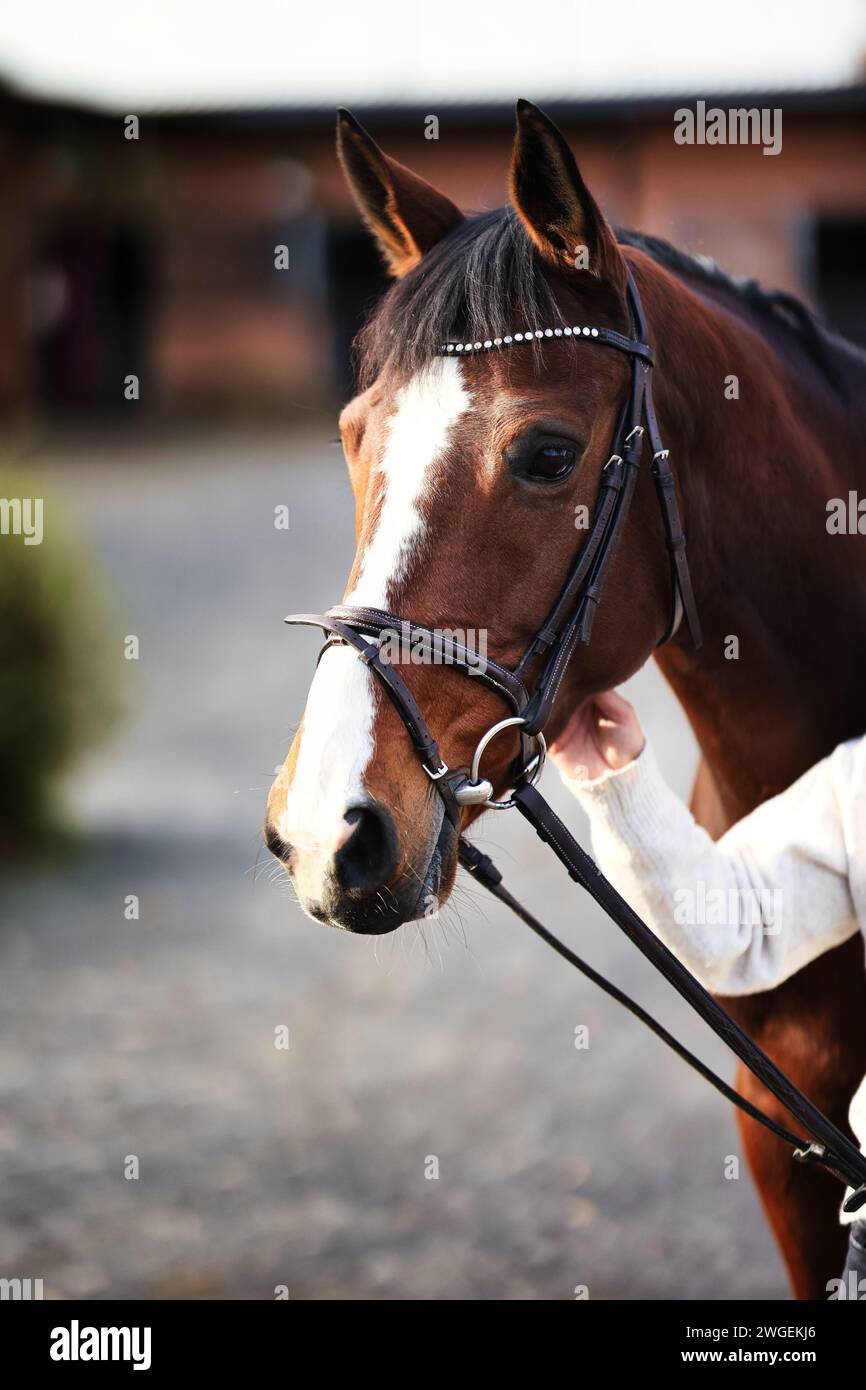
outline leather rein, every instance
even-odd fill
[[[728,1100],[791,1146],[796,1160],[820,1165],[853,1190],[843,1209],[856,1212],[866,1201],[866,1157],[769,1058],[628,905],[536,789],[546,753],[543,731],[575,647],[588,644],[606,578],[629,512],[646,438],[651,448],[651,471],[663,521],[671,575],[671,615],[660,646],[672,638],[684,617],[694,646],[701,646],[701,635],[668,450],[663,446],[652,396],[653,355],[639,293],[629,268],[627,290],[630,335],[605,327],[581,326],[527,330],[498,338],[441,345],[438,356],[464,356],[498,351],[537,340],[563,338],[605,345],[630,357],[630,383],[614,435],[613,450],[602,471],[591,527],[558,597],[535,637],[513,670],[487,658],[484,663],[453,637],[379,609],[340,604],[323,614],[292,614],[286,623],[318,626],[328,635],[320,656],[335,643],[350,646],[375,674],[403,722],[422,767],[435,786],[458,837],[459,861],[466,871],[574,967],[632,1013]],[[740,1060],[813,1138],[803,1139],[744,1098],[666,1030],[646,1010],[567,947],[510,894],[491,859],[460,834],[462,809],[474,805],[496,810],[516,807],[578,883]],[[397,632],[423,640],[434,661],[455,665],[497,693],[511,712],[482,736],[469,768],[449,769],[405,680],[383,653],[383,639]],[[494,801],[492,784],[480,775],[480,761],[489,743],[505,728],[520,731],[521,753],[512,775],[511,797]],[[530,687],[528,673],[539,670]]]

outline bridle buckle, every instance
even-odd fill
[[[433,772],[426,764],[422,764],[424,771],[432,782],[436,782],[448,774],[449,770],[448,766],[441,760],[439,769]]]

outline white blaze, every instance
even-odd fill
[[[431,486],[434,466],[445,449],[454,424],[469,407],[471,399],[463,384],[460,361],[452,359],[438,359],[397,393],[397,409],[391,419],[384,451],[377,470],[383,479],[384,495],[376,530],[363,557],[359,578],[345,602],[361,606],[389,608],[389,589],[403,577],[408,559],[425,529],[419,505]]]
[[[334,647],[323,655],[309,692],[295,773],[278,831],[297,851],[292,868],[300,899],[321,899],[325,873],[345,831],[343,816],[346,808],[364,798],[363,777],[373,754],[373,727],[376,680],[352,650]],[[393,588],[406,573],[408,561],[422,539],[425,527],[419,505],[435,484],[435,467],[448,444],[454,425],[471,404],[457,359],[438,359],[399,390],[377,471],[382,477],[383,495],[376,528],[363,556],[357,581],[345,603],[388,609]]]

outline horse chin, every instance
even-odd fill
[[[451,821],[443,812],[438,823],[431,832],[432,846],[425,871],[419,867],[408,873],[404,872],[398,885],[382,889],[373,895],[356,896],[337,889],[320,905],[303,905],[306,913],[314,920],[355,934],[372,935],[386,934],[409,922],[422,920],[435,914],[450,893],[456,872],[458,835]]]

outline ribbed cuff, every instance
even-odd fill
[[[594,828],[604,828],[629,845],[638,840],[653,825],[665,819],[665,804],[672,795],[659,770],[652,747],[647,740],[639,756],[620,769],[606,771],[599,777],[592,780],[563,777],[563,781],[592,820]]]

